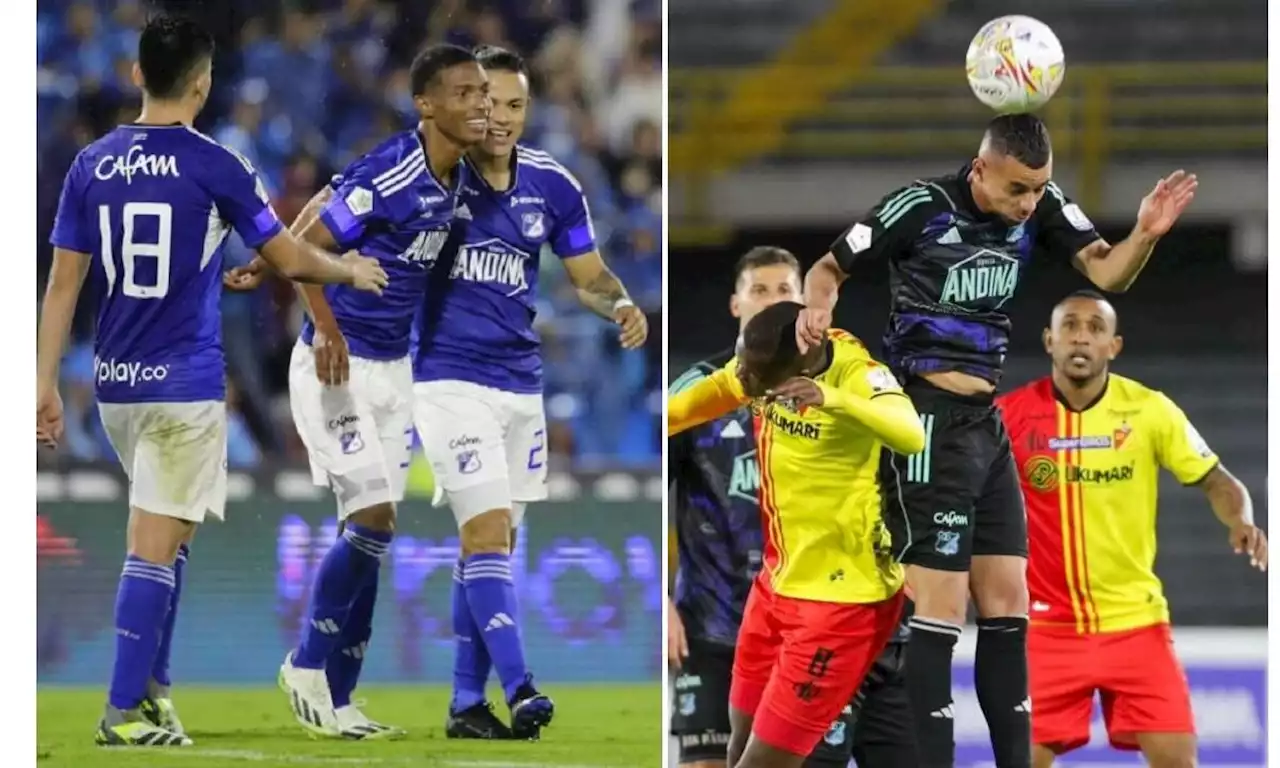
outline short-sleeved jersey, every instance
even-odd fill
[[[424,304],[415,333],[413,368],[415,381],[461,380],[509,392],[536,393],[542,390],[542,363],[539,337],[533,327],[540,258],[545,248],[563,260],[596,250],[594,232],[582,188],[573,175],[546,153],[519,145],[513,154],[512,181],[506,192],[492,189],[478,170],[470,166],[455,227],[461,231],[462,244],[447,274],[432,275],[428,301]]]
[[[1166,395],[1113,373],[1101,398],[1081,412],[1070,409],[1047,377],[999,397],[998,403],[1010,435],[1026,501],[1029,541],[1028,577],[1032,622],[1074,626],[1081,634],[1132,629],[1169,621],[1168,605],[1155,572],[1158,473],[1163,466],[1185,485],[1199,483],[1219,461],[1181,410]]]
[[[849,272],[856,260],[887,257],[890,271],[891,314],[884,341],[885,355],[891,368],[903,377],[933,372],[958,371],[997,383],[1002,373],[1011,324],[1006,311],[1037,244],[1055,258],[1067,259],[1100,237],[1087,217],[1051,182],[1029,222],[1012,226],[998,216],[981,212],[973,199],[968,180],[970,165],[954,175],[919,181],[886,197],[864,218],[846,230],[830,249],[843,270]]]
[[[342,250],[357,250],[365,256],[376,258],[390,279],[381,296],[344,285],[326,285],[325,294],[352,356],[375,360],[395,360],[409,355],[412,322],[426,289],[426,275],[446,244],[458,199],[454,191],[466,183],[466,167],[459,162],[450,186],[437,179],[428,165],[425,146],[417,129],[395,135],[349,165],[330,185],[334,194],[319,216]],[[308,317],[301,332],[304,343],[311,344],[315,327]]]
[[[765,536],[763,571],[776,594],[794,598],[841,603],[873,603],[892,597],[902,586],[904,572],[892,555],[889,533],[881,516],[882,496],[877,476],[883,442],[858,421],[818,407],[799,413],[787,403],[747,399],[736,374],[736,358],[701,382],[670,399],[673,404],[683,397],[697,402],[711,387],[750,404],[755,421],[760,483],[759,500]],[[845,331],[830,330],[828,367],[811,378],[823,387],[865,398],[905,396],[889,370],[872,358],[862,343]]]
[[[186,126],[130,124],[116,128],[81,151],[66,176],[50,241],[53,246],[91,256],[89,290],[99,296],[94,360],[97,400],[108,403],[221,401],[225,395],[225,367],[221,337],[220,306],[223,243],[233,227],[249,248],[258,248],[283,230],[254,168],[241,155]]]
[[[674,598],[689,637],[726,645],[735,644],[749,592],[762,564],[763,536],[758,498],[759,476],[751,410],[745,406],[724,417],[670,438],[668,457],[678,563]],[[674,396],[728,364],[733,353],[725,352],[694,365],[671,385],[668,392]]]

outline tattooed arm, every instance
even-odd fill
[[[647,320],[643,312],[634,305],[619,279],[606,265],[597,250],[561,260],[583,306],[621,326],[620,344],[627,349],[633,349],[643,345],[647,337]]]

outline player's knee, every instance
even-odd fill
[[[961,572],[942,571],[915,566],[907,566],[907,580],[913,599],[916,616],[963,626],[966,616],[968,597],[968,574]]]
[[[151,563],[171,565],[175,562],[179,548],[182,544],[190,541],[197,526],[192,522],[164,515],[155,514],[135,507],[131,509],[127,534],[127,548],[129,554]]]
[[[510,554],[512,532],[510,511],[506,509],[493,509],[484,512],[463,523],[460,530],[461,548],[464,557],[477,554]]]
[[[347,518],[348,523],[379,532],[393,533],[395,529],[396,515],[395,505],[391,503],[383,503],[362,509],[350,514]]]
[[[1195,737],[1190,734],[1140,734],[1137,739],[1139,747],[1151,768],[1196,768],[1196,746]]]
[[[970,573],[970,588],[979,616],[986,617],[1026,616],[1030,607],[1026,577],[1026,559],[1014,556],[975,556]]]

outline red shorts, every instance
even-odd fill
[[[752,734],[772,747],[807,757],[840,714],[891,637],[900,620],[904,599],[901,592],[889,599],[875,604],[843,604],[797,599],[777,595],[758,579],[750,591],[736,645],[729,701],[732,707],[754,717]]]
[[[1195,733],[1187,679],[1175,654],[1169,624],[1160,624],[1139,629],[1079,636],[1071,627],[1031,626],[1028,639],[1029,684],[1033,708],[1032,722],[1033,742],[1063,753],[1088,743],[1095,690],[1099,695],[1111,746],[1124,750],[1137,750],[1136,733]]]

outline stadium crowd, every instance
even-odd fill
[[[576,175],[587,192],[603,255],[644,310],[660,312],[662,143],[661,4],[658,0],[427,0],[313,0],[294,4],[268,0],[221,0],[201,9],[218,34],[215,89],[197,128],[246,156],[261,170],[280,216],[290,222],[318,187],[354,157],[416,119],[408,88],[408,64],[417,49],[426,43],[494,44],[520,51],[531,64],[535,100],[524,142],[551,153]],[[547,410],[552,456],[578,467],[654,465],[660,453],[661,333],[651,334],[649,354],[621,354],[615,329],[582,308],[554,258],[544,258],[539,314],[545,356]],[[42,291],[52,255],[47,243],[63,175],[80,149],[118,123],[134,120],[140,101],[129,75],[136,37],[150,7],[136,0],[40,0],[38,7],[39,251],[38,293]],[[289,285],[277,282],[254,293],[223,295],[224,341],[228,362],[229,464],[251,469],[270,457],[305,457],[291,423],[284,376],[303,313]],[[83,302],[75,324],[76,344],[63,367],[68,430],[58,458],[90,461],[114,457],[94,408],[91,333],[95,308]],[[227,268],[252,258],[234,234],[226,247]]]

